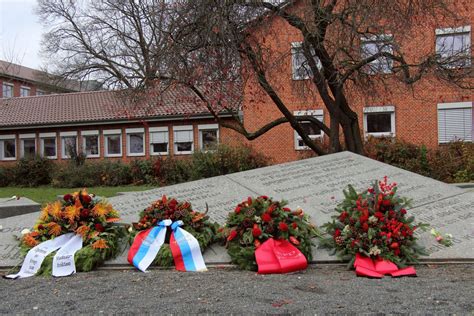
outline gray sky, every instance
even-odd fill
[[[28,67],[35,68],[39,68],[42,64],[39,54],[41,36],[43,29],[38,18],[34,13],[34,9],[36,5],[36,0],[0,0],[0,59],[10,61],[21,64]]]

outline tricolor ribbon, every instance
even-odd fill
[[[354,265],[356,272],[356,276],[362,276],[372,278],[381,278],[385,275],[390,275],[393,277],[412,276],[416,276],[416,269],[412,266],[400,269],[392,262],[388,260],[380,259],[382,258],[373,259],[369,258],[357,253],[355,258]]]
[[[159,222],[158,226],[142,231],[137,234],[131,247],[128,256],[128,261],[144,273],[154,260],[165,240],[167,227],[171,226],[172,231],[170,239],[170,247],[175,263],[176,269],[180,271],[205,271],[207,270],[204,262],[199,244],[195,237],[180,227],[184,224],[181,220],[173,223],[170,219]]]
[[[205,271],[207,270],[198,241],[194,236],[180,227],[184,223],[181,221],[176,221],[171,225],[172,231],[170,239],[170,247],[174,260],[176,269],[180,271]]]
[[[165,240],[166,235],[167,227],[171,225],[172,221],[168,219],[159,222],[158,226],[142,231],[136,235],[136,236],[128,254],[128,259],[129,263],[133,264],[135,267],[143,272],[149,267],[155,258],[159,251]]]
[[[24,260],[20,271],[16,274],[7,275],[4,277],[13,279],[30,277],[36,274],[40,268],[45,258],[54,251],[58,250],[53,258],[52,275],[56,277],[67,276],[76,273],[76,269],[74,261],[74,256],[76,252],[82,248],[82,237],[73,233],[68,233],[47,241],[43,242],[29,250]]]

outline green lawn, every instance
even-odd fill
[[[46,202],[51,202],[55,200],[57,195],[78,191],[81,188],[56,188],[49,186],[43,186],[35,188],[9,187],[0,187],[0,198],[15,196],[26,197],[39,203],[42,204]],[[106,187],[92,187],[87,189],[89,193],[93,193],[99,196],[106,197],[110,197],[115,196],[117,192],[136,191],[140,191],[152,189],[154,187],[143,185],[141,186],[128,186]]]

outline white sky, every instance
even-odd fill
[[[0,59],[10,61],[29,67],[38,69],[42,64],[39,54],[41,37],[43,28],[39,22],[39,18],[35,15],[34,10],[36,4],[36,0],[0,0]]]

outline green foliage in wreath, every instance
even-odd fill
[[[195,237],[198,241],[202,252],[212,243],[216,240],[216,235],[219,225],[210,221],[208,216],[204,213],[194,211],[190,203],[186,201],[180,202],[173,198],[169,198],[163,194],[162,198],[154,202],[148,207],[140,213],[140,218],[138,222],[133,224],[134,229],[131,234],[131,242],[139,230],[145,230],[157,225],[161,220],[169,219],[173,221],[183,221],[183,225],[181,228],[185,230]],[[168,227],[165,243],[160,249],[152,264],[157,266],[166,267],[174,265],[174,261],[169,244],[169,239],[172,231]]]
[[[386,176],[383,181],[377,181],[368,189],[359,194],[351,185],[344,192],[345,199],[336,208],[337,214],[332,217],[332,221],[327,223],[322,226],[329,235],[321,240],[321,246],[332,250],[334,254],[343,260],[349,260],[348,268],[352,268],[356,253],[360,253],[365,256],[375,258],[379,257],[389,260],[401,268],[410,263],[416,263],[420,255],[426,255],[424,248],[417,244],[417,238],[414,232],[418,229],[425,230],[429,225],[420,223],[416,224],[413,216],[407,216],[407,209],[410,201],[397,195],[397,183],[388,183]]]
[[[303,210],[299,208],[294,211],[285,206],[287,201],[274,201],[266,196],[262,196],[255,198],[249,198],[238,205],[233,212],[229,214],[224,228],[220,230],[219,237],[226,241],[226,247],[233,263],[242,269],[254,271],[258,269],[255,257],[255,249],[269,238],[282,239],[288,240],[293,244],[304,254],[308,261],[312,261],[312,238],[319,235],[315,226],[310,223],[308,214],[304,214]]]

